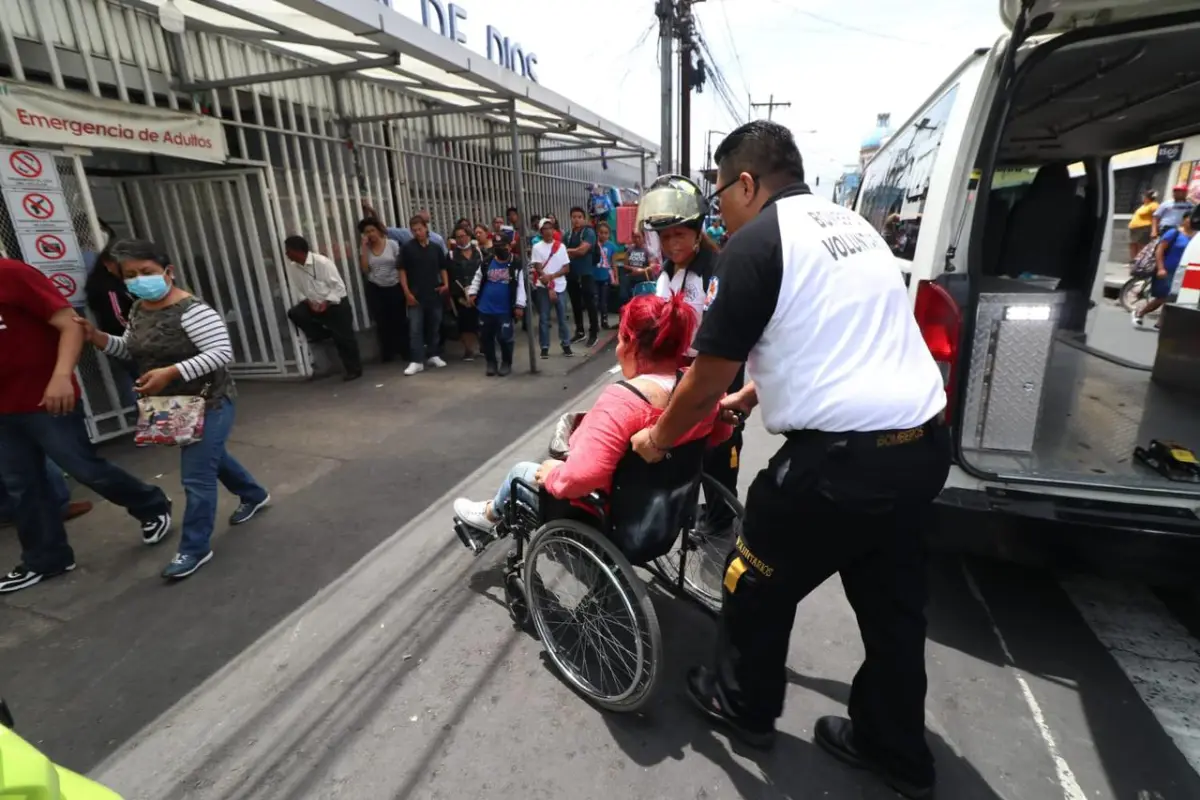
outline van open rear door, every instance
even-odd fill
[[[1200,9],[1200,3],[1195,0],[1000,0],[1000,14],[1003,22],[1012,30],[1016,26],[1023,7],[1027,9],[1027,20],[1030,34],[1059,34],[1074,30],[1133,21]]]

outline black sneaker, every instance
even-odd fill
[[[585,339],[587,334],[581,330],[575,333],[571,340],[571,343],[576,343]]]
[[[500,367],[498,373],[499,377],[504,377],[510,374],[512,369],[511,364],[503,363]]]
[[[587,338],[585,347],[590,350],[591,348],[595,347],[598,341],[598,336],[594,334]]]
[[[542,348],[540,354],[541,359],[545,360],[549,358],[549,348]]]
[[[601,329],[606,330],[610,328],[609,322],[607,318],[601,318],[600,325]]]
[[[563,345],[563,355],[569,358],[575,355],[569,345]]]
[[[75,569],[77,565],[73,562],[57,571],[43,573],[36,572],[22,565],[18,565],[8,574],[0,578],[0,594],[14,592],[31,587],[46,579],[58,576]]]
[[[143,542],[147,545],[153,545],[162,541],[170,531],[172,522],[171,507],[169,500],[167,512],[142,520],[141,525]]]
[[[486,374],[489,378],[497,375],[497,364],[489,362],[486,368]]]
[[[343,375],[342,381],[349,382],[360,379],[364,375],[363,371],[360,369],[347,372]]]

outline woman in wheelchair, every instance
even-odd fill
[[[545,489],[550,496],[575,502],[595,492],[611,493],[614,472],[622,458],[630,451],[630,440],[635,433],[654,424],[667,405],[698,321],[680,293],[669,299],[646,295],[633,298],[622,310],[616,353],[624,380],[607,387],[570,437],[568,459],[516,463],[491,500],[477,501],[461,498],[453,502],[455,517],[483,534],[490,533],[501,520],[516,478]],[[672,446],[707,438],[710,444],[719,444],[731,435],[732,427],[719,419],[716,406],[708,417]],[[523,497],[521,501],[536,507],[537,497]]]

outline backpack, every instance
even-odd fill
[[[1173,234],[1178,235],[1178,230],[1173,228],[1156,238],[1144,246],[1130,265],[1130,273],[1132,277],[1139,278],[1154,277],[1157,272],[1157,260],[1156,256],[1157,248],[1165,241],[1173,241],[1174,237],[1167,239]]]

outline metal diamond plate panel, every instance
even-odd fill
[[[998,340],[995,348],[988,403],[981,446],[990,449],[1024,452],[1032,451],[1042,399],[1048,358],[1054,332],[1054,322],[1007,321],[1000,323]]]
[[[1048,359],[1057,316],[1054,312],[1047,321],[1005,320],[1005,311],[1009,306],[1056,305],[1062,301],[1062,296],[1018,285],[1022,290],[981,294],[978,307],[966,399],[963,410],[963,445],[969,448],[1029,452],[1033,446]]]

